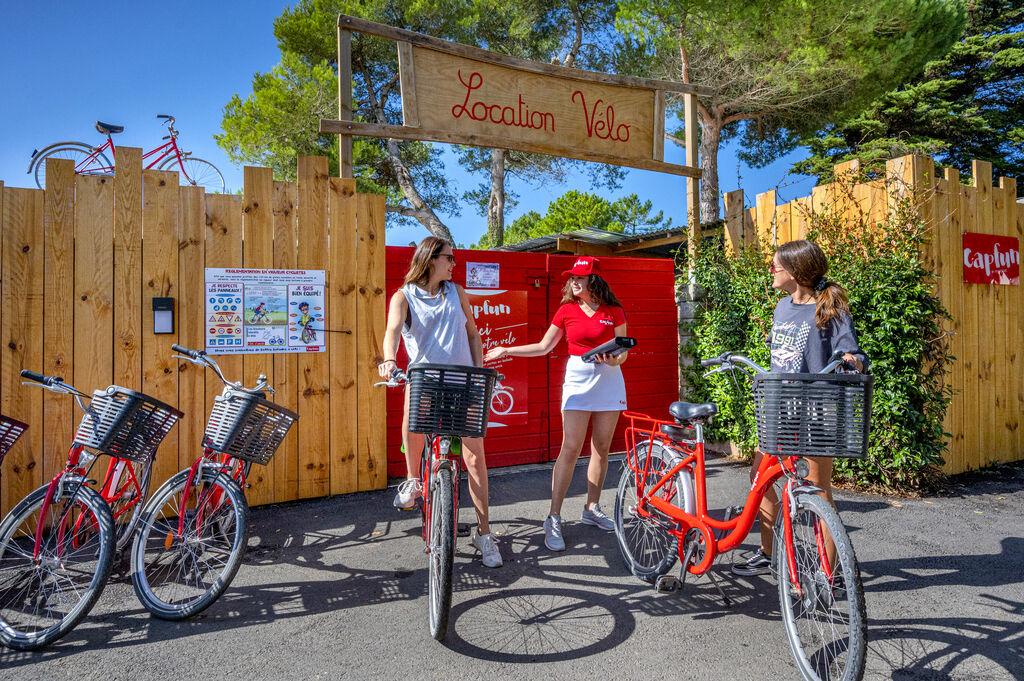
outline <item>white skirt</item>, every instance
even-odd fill
[[[627,408],[625,386],[621,368],[598,363],[586,363],[578,356],[569,356],[566,366],[561,403],[561,410],[596,411],[621,411]]]

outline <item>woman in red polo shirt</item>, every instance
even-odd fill
[[[569,352],[562,393],[563,441],[553,472],[550,512],[544,524],[546,546],[552,551],[563,551],[565,547],[562,531],[561,506],[571,481],[576,462],[581,451],[589,423],[591,427],[591,455],[587,473],[588,487],[587,499],[580,521],[611,532],[615,524],[600,510],[599,499],[607,470],[609,449],[620,412],[626,408],[625,386],[620,366],[626,361],[626,352],[614,357],[599,354],[594,363],[584,363],[580,355],[618,336],[626,336],[626,321],[622,306],[601,275],[598,258],[584,256],[577,259],[572,269],[562,272],[570,277],[563,289],[562,302],[542,340],[538,343],[507,347],[493,347],[484,358],[489,361],[507,356],[532,357],[549,354],[565,335]]]

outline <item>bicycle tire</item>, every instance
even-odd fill
[[[37,187],[45,190],[45,170],[47,161],[54,158],[69,159],[75,163],[76,169],[76,174],[87,175],[100,175],[113,176],[113,164],[103,152],[98,152],[95,160],[80,168],[78,167],[96,152],[96,148],[87,144],[78,142],[69,142],[56,144],[44,150],[33,160],[34,176]]]
[[[497,415],[504,415],[509,413],[514,405],[514,400],[509,392],[502,390],[495,390],[491,399],[491,411]],[[502,403],[507,398],[507,404]]]
[[[778,590],[783,623],[792,656],[802,679],[806,681],[858,681],[862,678],[866,655],[866,618],[864,597],[859,570],[851,542],[838,514],[829,502],[816,494],[801,494],[796,497],[792,549],[785,538],[781,515],[777,525],[773,552],[778,576]],[[831,579],[821,567],[820,555],[823,550],[822,525],[832,537],[837,551]],[[800,593],[791,585],[788,556],[791,550],[794,558]],[[835,577],[842,576],[842,585]]]
[[[120,458],[124,465],[117,483],[110,492],[108,503],[114,520],[116,553],[123,551],[133,537],[135,527],[148,499],[152,467],[152,460],[146,463],[141,463]],[[135,496],[132,483],[133,475],[138,484],[138,495]],[[130,504],[131,512],[126,512]],[[127,474],[130,467],[132,474]],[[101,487],[105,486],[106,479]]]
[[[182,534],[178,534],[178,514],[189,471],[180,471],[157,490],[143,512],[136,532],[131,555],[131,577],[136,594],[145,608],[158,619],[182,620],[201,612],[215,602],[228,587],[239,569],[248,538],[248,507],[243,493],[235,481],[219,471],[203,468],[194,478]],[[201,525],[196,519],[196,503],[210,504],[213,491],[219,492],[221,501],[213,511],[202,514]]]
[[[160,165],[159,170],[174,170],[179,172],[179,181],[182,186],[199,186],[204,188],[207,193],[226,193],[226,184],[222,174],[216,166],[210,162],[202,159],[189,156],[182,156],[179,163],[178,157],[173,156]]]
[[[49,486],[38,488],[18,503],[0,524],[0,643],[15,650],[33,650],[58,640],[69,632],[86,616],[102,593],[111,569],[114,552],[114,534],[112,514],[99,493],[84,485],[69,485],[67,490],[59,488],[43,519],[39,514]],[[35,531],[41,521],[49,528],[43,531],[39,561],[34,560]],[[97,521],[85,530],[75,530],[78,519],[85,513]],[[69,503],[78,508],[67,515],[63,512]],[[31,612],[20,611],[19,606],[27,608]]]
[[[431,530],[429,540],[428,592],[430,633],[435,640],[442,641],[446,638],[451,605],[453,569],[455,546],[454,484],[451,469],[442,468],[435,472],[434,478],[436,485],[430,494]]]
[[[678,558],[678,539],[664,527],[680,530],[680,524],[662,515],[659,519],[660,525],[648,519],[633,515],[631,509],[637,505],[637,475],[624,460],[617,491],[614,512],[615,532],[620,551],[627,566],[634,575],[645,582],[653,583],[672,568]],[[637,461],[643,461],[650,449],[651,464],[646,475],[644,486],[655,484],[673,464],[684,457],[680,451],[647,439],[636,446]],[[688,513],[695,513],[695,496],[692,470],[684,467],[677,475],[674,484],[666,484],[659,493],[662,498],[678,506]]]

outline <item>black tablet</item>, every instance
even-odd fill
[[[581,358],[584,362],[591,363],[595,362],[595,356],[601,354],[608,354],[616,356],[634,347],[637,343],[635,339],[630,337],[617,337],[591,350],[581,356]]]

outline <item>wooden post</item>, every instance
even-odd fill
[[[686,165],[696,169],[699,165],[697,100],[695,94],[684,94],[685,143],[686,149]],[[689,251],[692,261],[700,231],[700,206],[699,179],[687,177],[686,182],[687,210],[687,216],[689,227]]]
[[[339,28],[338,33],[338,113],[340,121],[351,121],[352,82],[351,53],[351,30]],[[347,135],[339,135],[339,177],[348,178],[353,178],[352,163],[352,137]]]

